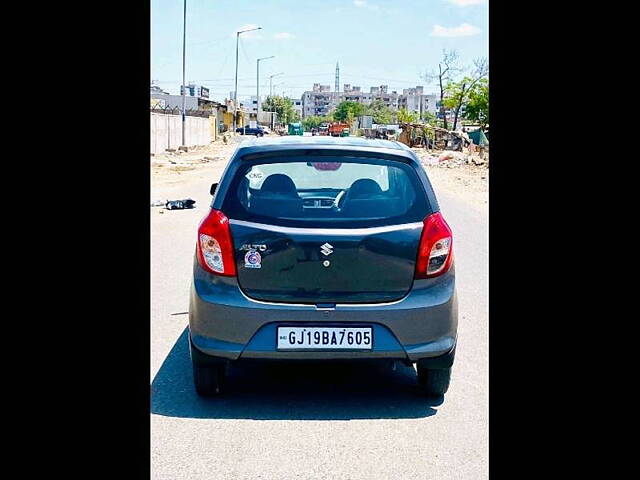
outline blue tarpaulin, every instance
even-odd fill
[[[489,141],[486,136],[482,130],[478,129],[478,130],[471,132],[468,133],[469,138],[473,141],[474,144],[482,146],[486,146],[489,145]]]

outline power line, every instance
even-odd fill
[[[345,75],[345,76],[353,78],[364,79],[382,81],[390,83],[400,83],[411,84],[416,82],[416,80],[409,81],[405,80],[390,79],[381,77],[371,77],[358,75],[348,74],[350,75]]]
[[[324,72],[323,73],[303,74],[289,74],[281,76],[284,78],[311,77],[316,77],[332,75]],[[234,81],[234,78],[223,77],[225,78],[209,79],[197,79],[192,81],[204,82],[208,82],[213,83],[223,81]],[[158,82],[164,83],[177,82],[180,80],[161,80]],[[238,80],[244,80],[253,79],[253,77],[238,77]]]
[[[187,44],[190,46],[194,46],[206,44],[217,43],[223,42],[224,40],[228,40],[232,39],[232,38],[228,36],[224,36],[217,39],[203,41],[197,42],[191,42]]]

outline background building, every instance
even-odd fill
[[[314,84],[313,90],[304,92],[302,99],[302,117],[315,116],[323,116],[328,115],[331,110],[337,105],[336,98],[331,91],[330,86],[326,85]]]
[[[433,94],[427,95],[424,94],[422,86],[416,86],[415,88],[403,89],[403,93],[399,96],[398,103],[398,108],[405,108],[407,111],[421,115],[425,112],[429,112],[436,115],[437,109],[437,96]]]
[[[186,86],[186,96],[191,96],[200,98],[204,98],[209,99],[209,90],[208,88],[191,83]],[[180,95],[183,95],[184,90],[185,86],[180,86]]]
[[[369,92],[363,92],[360,86],[353,86],[344,83],[342,92],[332,92],[330,86],[316,83],[310,91],[305,91],[302,96],[302,118],[310,116],[326,116],[342,101],[351,101],[367,105],[377,100],[381,101],[384,105],[393,110],[404,108],[411,112],[419,114],[428,111],[435,114],[437,109],[437,96],[432,94],[425,95],[422,86],[406,89],[400,94],[396,91],[389,92],[388,85],[370,87]]]
[[[302,118],[303,116],[303,111],[302,98],[297,98],[299,99],[291,99],[293,106],[294,111],[298,113],[299,117]]]
[[[372,98],[372,94],[362,92],[360,86],[352,86],[349,84],[344,84],[343,89],[343,96],[342,94],[343,101],[351,101],[364,104],[365,105],[370,105]]]
[[[150,88],[150,94],[168,94],[168,92],[163,91],[159,86],[152,84]]]
[[[245,110],[249,112],[251,114],[257,114],[258,110],[257,109],[257,96],[254,95],[249,98],[250,99],[246,102],[246,106]],[[264,101],[264,96],[260,95],[261,103],[261,107]]]
[[[160,104],[164,107],[172,109],[175,108],[182,109],[183,96],[179,95],[162,94],[156,93],[152,93],[150,98],[159,100],[161,101],[157,103]],[[190,96],[185,96],[185,110],[198,110],[198,98]]]

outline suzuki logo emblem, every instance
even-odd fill
[[[333,253],[333,248],[334,248],[331,244],[327,243],[325,243],[320,247],[321,253],[327,256]]]

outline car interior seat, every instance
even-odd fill
[[[294,182],[289,176],[282,174],[272,174],[265,179],[259,191],[252,195],[251,199],[250,210],[254,213],[260,215],[292,217],[302,216],[303,208],[303,202],[298,193]]]
[[[343,215],[347,217],[365,217],[363,218],[392,216],[398,209],[397,198],[390,197],[383,192],[379,184],[375,181],[371,179],[359,179],[354,181],[345,194],[342,210]]]

